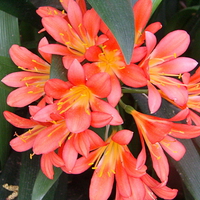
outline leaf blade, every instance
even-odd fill
[[[132,56],[133,47],[134,43],[134,22],[132,8],[131,2],[127,0],[122,1],[120,0],[108,0],[104,1],[100,0],[88,0],[88,1],[91,5],[93,7],[110,29],[113,34],[118,42],[118,43],[121,48],[123,54],[127,63],[128,64],[129,64]]]
[[[2,11],[0,11],[0,45],[0,75],[0,79],[1,79],[7,74],[12,72],[15,66],[14,65],[10,60],[8,51],[10,47],[13,43],[19,44],[19,33],[18,22],[17,18],[14,17]],[[0,136],[0,168],[2,169],[4,165],[10,150],[9,143],[10,140],[12,136],[12,127],[5,119],[2,113],[5,110],[13,111],[15,109],[10,107],[6,105],[6,99],[8,94],[12,89],[8,87],[6,87],[1,81],[0,83],[0,92],[1,96],[0,103],[1,103],[0,110],[0,131],[1,129]]]
[[[42,172],[41,169],[39,172],[36,179],[33,189],[32,196],[32,200],[42,200],[43,198],[52,186],[57,180],[61,174],[62,172],[63,171],[59,168],[54,168],[54,173],[55,171],[54,178],[53,180],[48,179]]]

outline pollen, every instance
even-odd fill
[[[102,49],[103,52],[99,54],[99,60],[97,64],[101,71],[106,72],[111,75],[113,74],[115,70],[120,70],[125,68],[125,62],[124,64],[123,59],[120,53],[121,52],[116,49],[111,51],[105,49],[105,46],[103,46]]]
[[[93,99],[93,95],[89,88],[87,86],[83,85],[79,85],[71,88],[70,89],[62,99],[57,103],[58,107],[57,110],[59,110],[61,114],[65,112],[70,108],[78,107],[82,107],[85,108],[85,112],[89,115],[90,115],[89,104]]]

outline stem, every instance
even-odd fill
[[[135,110],[132,106],[125,104],[121,99],[119,102],[120,105],[125,111],[126,112],[129,114],[131,114],[133,110]]]
[[[106,142],[106,139],[107,141],[109,131],[110,125],[106,125],[106,129],[104,138]]]
[[[143,93],[148,94],[148,90],[146,89],[142,89],[128,88],[122,88],[122,92],[125,93]]]

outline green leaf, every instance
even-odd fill
[[[200,192],[199,188],[200,182],[200,172],[199,174],[200,166],[200,156],[191,140],[180,140],[183,145],[185,146],[186,150],[186,152],[183,158],[178,162],[175,161],[171,159],[172,162],[176,168],[186,187],[191,194],[194,198],[195,199],[200,199]]]
[[[41,20],[40,16],[36,14],[36,9],[29,1],[25,0],[1,0],[0,3],[0,10],[4,11],[18,18],[23,21],[27,22],[40,29],[42,28],[41,21]]]
[[[37,176],[37,174],[40,168],[40,156],[34,155],[31,160],[30,158],[30,154],[32,153],[32,150],[20,153],[22,154],[22,157],[20,171],[19,189],[18,200],[26,200],[31,199],[32,190]]]
[[[137,1],[138,0],[130,0],[131,2],[132,7]]]
[[[133,17],[132,6],[129,0],[99,0],[88,0],[88,1],[91,5],[97,12],[110,29],[113,34],[118,42],[119,46],[120,46],[126,61],[128,65],[129,64],[132,56],[133,47],[134,43],[134,22]]]
[[[196,137],[198,138],[194,138],[193,141],[196,146],[197,149],[200,153],[200,137]]]
[[[54,168],[55,175],[54,173],[54,179],[52,180],[47,178],[42,172],[41,170],[37,176],[33,190],[32,195],[32,200],[42,200],[43,198],[52,186],[57,180],[61,174],[62,172],[63,171],[59,168]]]
[[[15,43],[15,44],[19,44],[19,35],[18,22],[17,18],[14,17],[2,11],[0,11],[0,45],[0,78],[1,80],[4,76],[13,71],[16,71],[17,67],[10,61],[8,51],[11,45]],[[6,86],[1,82],[0,83],[0,95],[1,97],[0,102],[1,106],[0,107],[0,131],[1,129],[0,136],[0,169],[2,169],[8,156],[10,148],[9,146],[9,142],[12,136],[12,126],[7,122],[3,116],[3,112],[4,110],[8,110],[13,111],[13,108],[11,108],[6,104],[6,100],[7,96],[11,90],[12,89]]]
[[[0,11],[0,28],[1,26],[0,33],[0,45],[1,43],[0,50],[0,56],[4,56],[9,57],[9,55],[8,51],[11,45],[15,43],[15,44],[19,44],[20,40],[19,39],[19,32],[18,23],[18,19],[2,11]]]
[[[57,55],[53,55],[52,57],[52,61],[50,73],[50,77],[51,79],[55,78],[63,80],[63,81],[67,81],[66,73],[67,71],[64,67],[62,61],[62,56]]]
[[[152,14],[153,14],[159,5],[162,1],[163,0],[152,0],[153,6],[152,10]]]

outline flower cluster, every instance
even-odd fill
[[[181,159],[186,151],[184,147],[176,138],[183,138],[187,139],[196,137],[200,135],[200,118],[193,110],[200,112],[199,97],[200,69],[191,77],[189,72],[197,66],[197,62],[193,59],[185,57],[180,57],[186,50],[190,42],[189,34],[181,29],[169,33],[157,44],[155,33],[163,26],[158,21],[147,26],[152,10],[152,0],[138,0],[132,8],[135,22],[135,39],[133,53],[130,64],[126,64],[121,50],[112,33],[93,8],[87,11],[85,1],[62,0],[61,4],[65,10],[61,11],[52,7],[40,7],[36,12],[41,16],[43,28],[57,43],[50,44],[45,37],[39,42],[38,50],[44,60],[23,47],[14,44],[10,49],[10,55],[12,60],[22,71],[11,73],[3,78],[2,82],[11,87],[18,87],[7,97],[7,105],[14,107],[23,107],[29,105],[29,119],[18,116],[8,111],[4,111],[4,116],[12,125],[29,130],[27,131],[11,140],[10,145],[16,151],[22,152],[31,149],[34,155],[41,155],[41,168],[43,172],[49,179],[53,179],[53,166],[59,167],[65,172],[71,174],[79,174],[91,167],[94,171],[91,181],[89,195],[91,200],[105,200],[109,198],[112,190],[114,181],[116,181],[116,200],[153,200],[158,196],[165,199],[172,199],[177,195],[177,190],[166,186],[169,173],[169,164],[164,151],[177,161]],[[135,88],[148,88],[148,104],[151,114],[156,112],[160,108],[162,97],[182,110],[171,119],[166,119],[141,113],[122,101],[122,96],[127,94],[121,90],[125,87],[134,92]],[[123,128],[124,119],[120,109],[126,112],[132,116],[138,129],[141,147],[140,153],[135,157],[128,146],[134,140],[132,131]],[[52,54],[62,56],[63,69],[66,80],[51,77]],[[150,176],[147,172],[148,167],[146,163],[147,155],[146,147],[150,153],[153,168],[158,178],[157,180]],[[100,128],[105,128],[105,138],[103,139],[94,131]],[[188,124],[174,123],[186,119]],[[36,101],[38,104],[30,104]]]

